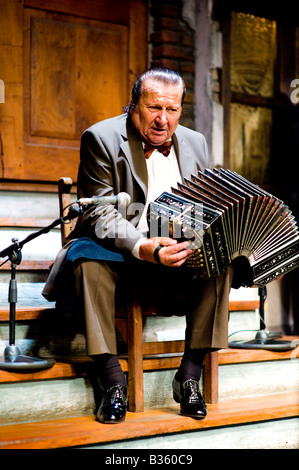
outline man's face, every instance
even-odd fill
[[[144,141],[156,146],[159,146],[171,138],[177,127],[181,115],[182,109],[181,101],[182,97],[182,88],[178,85],[169,85],[156,81],[152,79],[148,79],[144,84],[142,93],[136,107],[131,113],[132,123]]]

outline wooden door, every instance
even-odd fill
[[[146,66],[146,6],[144,0],[118,0],[111,2],[106,0],[64,1],[25,0],[21,2],[14,0],[0,0],[1,15],[0,20],[0,52],[1,62],[0,77],[5,85],[5,103],[0,104],[1,181],[12,180],[54,182],[61,176],[69,176],[76,181],[79,158],[80,137],[83,131],[95,122],[120,114],[128,101],[131,87],[136,77]]]

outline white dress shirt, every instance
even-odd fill
[[[177,160],[173,144],[169,154],[166,158],[162,153],[155,149],[151,155],[146,161],[148,176],[148,190],[144,209],[137,228],[143,233],[146,234],[148,230],[147,213],[149,203],[153,201],[165,191],[171,192],[171,187],[177,187],[177,183],[182,181],[182,180]],[[139,258],[139,249],[140,243],[145,239],[140,239],[133,248],[132,253],[135,257]]]

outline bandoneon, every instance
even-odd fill
[[[185,262],[186,268],[193,269],[195,276],[201,279],[219,276],[222,271],[238,257],[246,257],[251,274],[252,285],[259,286],[265,285],[299,266],[299,233],[296,221],[289,208],[280,200],[236,173],[229,170],[219,169],[207,169],[177,184],[177,188],[171,188],[172,193],[165,192],[149,205],[148,219],[151,236],[168,236],[182,240],[188,240],[195,253]]]

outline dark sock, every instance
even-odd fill
[[[106,390],[115,385],[119,385],[127,387],[127,382],[126,377],[120,366],[117,355],[105,354],[100,355],[95,355],[90,357],[96,362],[96,369],[100,379],[102,387]]]
[[[189,350],[185,351],[179,368],[176,374],[176,380],[183,382],[191,378],[198,381],[200,380],[201,374],[203,368],[203,364],[204,358],[207,353],[212,351],[212,349],[195,349],[193,350]]]

